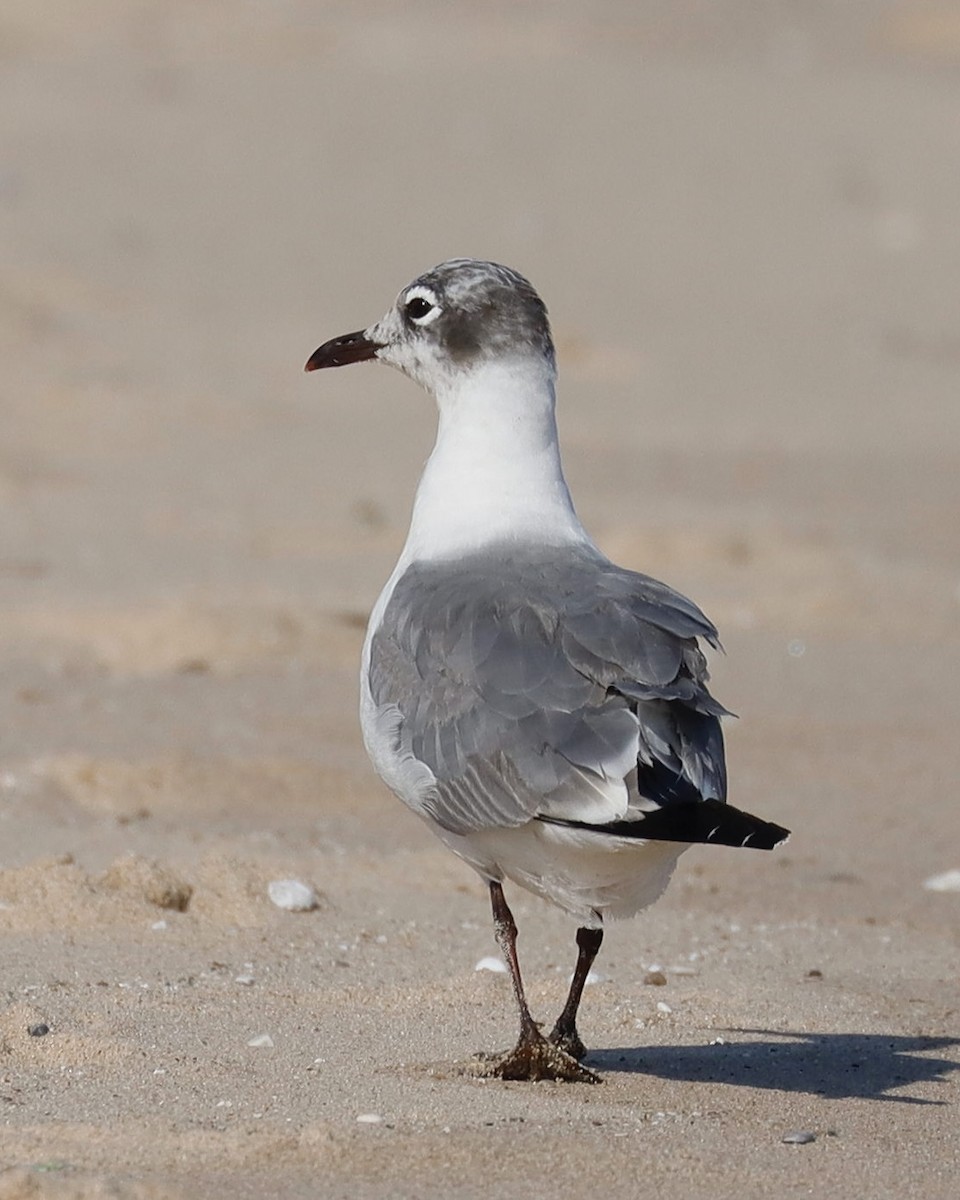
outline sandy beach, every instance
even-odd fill
[[[0,1200],[111,1200],[645,1196],[668,1200],[821,1196],[954,1200],[960,1175],[960,807],[960,307],[960,6],[952,2],[507,4],[242,2],[9,0],[0,16],[0,660]],[[477,1051],[505,1048],[516,1033],[508,977],[475,965],[496,953],[484,885],[378,782],[363,752],[356,713],[358,656],[368,613],[399,552],[435,421],[430,401],[396,373],[369,367],[304,376],[301,365],[322,340],[372,323],[411,277],[454,254],[496,259],[523,271],[548,301],[558,347],[565,470],[584,522],[612,559],[664,579],[696,600],[719,626],[726,652],[711,659],[714,694],[740,718],[726,724],[732,801],[794,830],[776,854],[692,848],[662,901],[633,922],[610,926],[580,1021],[601,1086],[481,1082],[461,1070]],[[575,956],[573,921],[512,888],[530,1004],[545,1021],[559,1011]],[[317,907],[292,913],[270,902],[268,884],[290,878],[315,888]]]

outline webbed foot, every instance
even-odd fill
[[[503,1055],[479,1057],[475,1073],[481,1077],[492,1077],[513,1081],[543,1081],[547,1080],[595,1084],[602,1082],[601,1077],[584,1067],[565,1048],[537,1033],[522,1037],[515,1048]],[[585,1050],[580,1043],[580,1052],[585,1054]]]

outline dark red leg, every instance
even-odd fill
[[[577,932],[578,960],[565,1005],[549,1037],[549,1041],[579,1061],[586,1055],[586,1049],[577,1031],[576,1018],[586,980],[603,940],[603,928],[581,927]]]
[[[512,1051],[484,1067],[481,1073],[495,1075],[506,1080],[558,1080],[570,1082],[599,1082],[599,1077],[581,1066],[564,1048],[544,1038],[531,1014],[525,997],[516,950],[517,928],[499,882],[493,881],[490,885],[495,937],[509,969],[520,1018],[520,1035],[516,1046]],[[571,1010],[573,1021],[583,984],[581,983]],[[564,1012],[572,1007],[569,998]],[[584,981],[590,963],[583,970]]]

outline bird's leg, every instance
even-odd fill
[[[540,1037],[539,1030],[530,1013],[526,999],[521,977],[516,947],[517,929],[513,916],[504,896],[502,886],[499,882],[491,881],[490,891],[494,922],[495,939],[505,959],[510,973],[520,1018],[520,1045],[528,1043]]]
[[[496,941],[507,963],[520,1016],[520,1037],[515,1048],[483,1069],[482,1073],[495,1075],[506,1080],[558,1080],[570,1082],[599,1082],[599,1077],[584,1068],[560,1046],[553,1044],[544,1037],[530,1013],[523,988],[516,948],[517,928],[499,882],[491,881],[490,891]]]
[[[549,1036],[549,1041],[578,1061],[583,1059],[587,1051],[576,1029],[576,1017],[587,977],[602,943],[603,929],[582,927],[577,931],[578,959],[565,1005]]]

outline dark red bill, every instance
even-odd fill
[[[373,359],[381,345],[367,338],[364,331],[358,331],[331,340],[320,346],[309,358],[304,369],[308,372],[324,368],[341,366]]]

